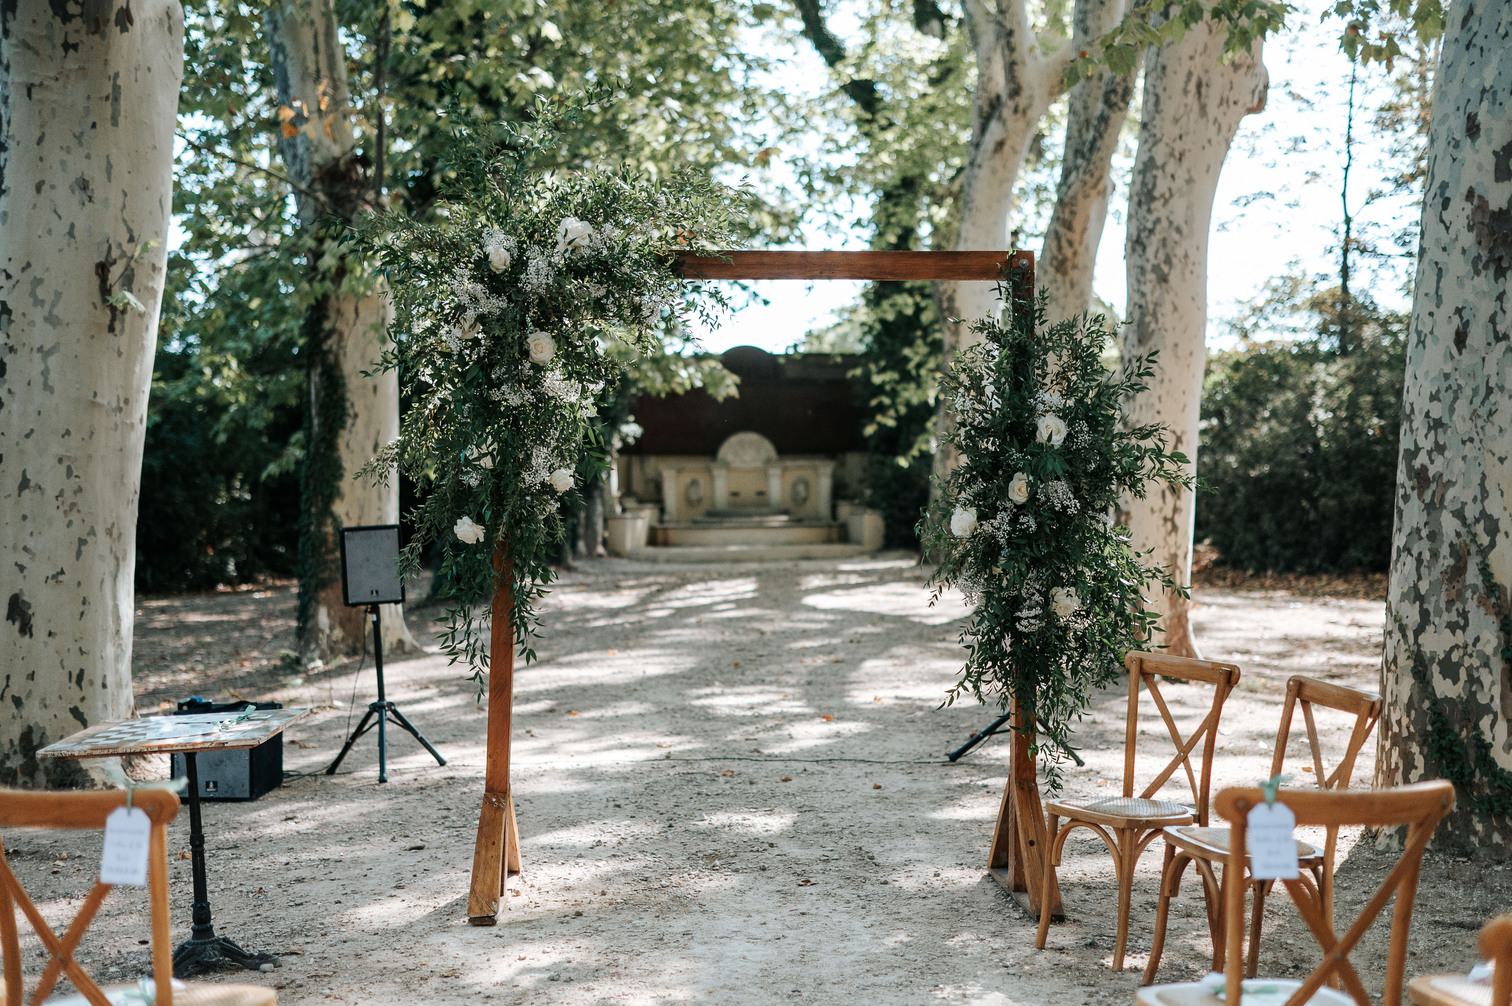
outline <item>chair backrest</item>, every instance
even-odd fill
[[[1490,919],[1480,931],[1479,949],[1483,958],[1493,963],[1495,967],[1492,986],[1492,1006],[1508,1006],[1512,1001],[1512,915],[1505,915]]]
[[[1126,798],[1135,796],[1135,763],[1140,687],[1147,689],[1159,711],[1172,741],[1174,754],[1138,796],[1152,798],[1179,768],[1185,771],[1199,825],[1208,825],[1211,771],[1219,721],[1223,705],[1240,678],[1240,670],[1235,664],[1130,650],[1124,659],[1129,672],[1129,693],[1126,726],[1125,764],[1123,794]],[[1211,684],[1214,688],[1211,707],[1197,728],[1187,738],[1181,735],[1159,686],[1158,677]],[[1200,766],[1195,771],[1192,765],[1192,754],[1200,742],[1202,749]]]
[[[1440,780],[1385,790],[1348,792],[1305,790],[1280,790],[1276,800],[1291,809],[1299,826],[1408,827],[1399,860],[1344,934],[1336,937],[1332,919],[1324,915],[1321,894],[1305,870],[1296,879],[1283,881],[1299,913],[1323,951],[1323,960],[1288,1000],[1286,1006],[1302,1006],[1327,982],[1338,981],[1359,1006],[1374,1006],[1348,956],[1394,896],[1390,940],[1381,1006],[1400,1006],[1411,916],[1424,848],[1441,819],[1452,809],[1456,797],[1452,783]],[[1217,795],[1214,809],[1231,827],[1228,876],[1242,876],[1246,860],[1247,815],[1265,799],[1259,788],[1226,788]],[[1244,935],[1247,884],[1230,884],[1225,891],[1226,997],[1228,1006],[1239,1006],[1244,955],[1241,948]]]
[[[1314,778],[1319,788],[1324,790],[1345,789],[1349,787],[1358,754],[1379,720],[1383,707],[1383,700],[1378,694],[1327,682],[1303,675],[1295,675],[1289,679],[1271,767],[1272,776],[1281,775],[1295,710],[1301,707],[1310,749]],[[1327,771],[1322,755],[1318,732],[1313,713],[1314,705],[1354,714],[1356,718],[1344,755],[1331,773]]]
[[[67,975],[81,995],[95,1006],[110,1006],[101,990],[72,956],[112,885],[96,882],[63,937],[59,938],[41,916],[5,859],[4,848],[0,843],[0,954],[3,958],[5,1006],[23,1006],[21,961],[16,911],[18,907],[50,956],[31,1001],[38,1004],[48,996],[61,973]],[[148,868],[152,964],[157,1006],[172,1006],[172,967],[169,925],[166,828],[180,809],[177,795],[158,789],[135,792],[132,806],[142,808],[151,822]],[[127,794],[122,791],[41,792],[0,789],[0,830],[19,827],[64,830],[101,830],[111,812],[126,804]]]

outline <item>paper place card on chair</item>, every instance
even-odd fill
[[[1256,880],[1281,879],[1296,879],[1299,875],[1299,870],[1295,834],[1295,816],[1291,809],[1279,802],[1257,804],[1247,814],[1247,850],[1249,855],[1251,877]]]
[[[139,808],[118,807],[106,819],[100,874],[100,883],[139,886],[146,886],[151,824],[148,815]]]

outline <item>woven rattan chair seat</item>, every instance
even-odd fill
[[[1054,801],[1046,803],[1047,811],[1065,819],[1080,820],[1117,827],[1158,827],[1193,823],[1197,819],[1192,807],[1168,801],[1131,797],[1107,797]]]
[[[172,999],[174,1006],[275,1006],[277,999],[276,991],[270,988],[255,985],[203,982],[175,983]],[[107,985],[101,989],[113,1006],[142,1006],[143,1000],[137,996],[138,985]],[[88,1000],[80,995],[68,995],[61,997],[51,997],[45,1001],[44,1006],[88,1006]]]
[[[1189,856],[1217,862],[1227,856],[1230,833],[1228,828],[1207,828],[1192,826],[1166,827],[1163,832],[1163,839]],[[1300,866],[1308,867],[1321,863],[1324,851],[1300,839],[1295,842]]]
[[[1136,990],[1136,1006],[1224,1006],[1225,1000],[1215,995],[1201,982],[1188,982],[1142,987]],[[1355,1006],[1354,1000],[1349,996],[1325,985],[1316,992],[1308,1002],[1308,1006]],[[1282,1003],[1302,985],[1299,980],[1261,980],[1258,984],[1273,986],[1278,990],[1273,996],[1266,996],[1266,1002]],[[1246,989],[1255,979],[1245,981]]]
[[[1409,984],[1409,997],[1414,1006],[1492,1006],[1492,985],[1472,982],[1462,975],[1438,975],[1420,977]]]

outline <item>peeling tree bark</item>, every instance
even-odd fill
[[[1113,188],[1111,165],[1135,87],[1134,75],[1117,76],[1104,68],[1071,89],[1061,171],[1054,208],[1039,258],[1039,279],[1047,297],[1047,323],[1052,325],[1089,310],[1093,292],[1093,272]],[[1082,0],[1075,8],[1075,46],[1112,28],[1123,15],[1123,0]]]
[[[183,13],[177,0],[130,3],[0,4],[0,504],[6,515],[0,535],[6,555],[0,580],[7,620],[0,627],[0,785],[65,785],[82,779],[77,761],[37,761],[35,750],[100,720],[129,716],[133,709],[130,661],[134,610],[135,533],[146,413],[165,270],[172,191],[172,150],[183,55]]]
[[[1026,0],[966,0],[963,6],[976,57],[977,84],[973,99],[972,128],[966,164],[961,177],[960,212],[955,241],[956,250],[1007,250],[1013,190],[1041,120],[1063,87],[1062,76],[1074,50],[1072,42],[1047,55],[1043,54],[1031,25]],[[949,371],[956,352],[980,341],[968,328],[973,321],[998,314],[1002,307],[992,282],[950,282],[936,284],[937,313],[940,319],[945,369]],[[954,450],[943,443],[955,420],[943,395],[938,406],[938,445],[935,450],[931,496],[937,491],[937,484],[959,461]]]
[[[1435,842],[1503,854],[1512,836],[1512,820],[1473,805],[1498,792],[1485,784],[1495,768],[1512,770],[1512,681],[1503,650],[1508,644],[1488,597],[1494,590],[1506,606],[1512,571],[1512,302],[1512,7],[1505,3],[1457,3],[1450,8],[1433,98],[1421,241],[1408,342],[1382,691],[1387,707],[1380,724],[1375,784],[1381,787],[1448,775],[1475,760],[1474,734],[1488,742],[1491,765],[1474,769],[1452,815],[1440,826]],[[1447,717],[1446,747],[1431,744],[1430,708]],[[1481,549],[1488,549],[1493,583],[1485,582],[1478,567]],[[1413,681],[1413,655],[1419,656],[1426,681]]]
[[[280,104],[293,113],[278,146],[290,176],[303,225],[317,244],[309,259],[318,263],[339,236],[319,231],[322,216],[351,222],[370,211],[378,193],[359,162],[354,135],[345,57],[332,0],[278,0],[265,10],[266,31]],[[399,522],[398,481],[379,486],[356,474],[399,430],[397,374],[391,370],[375,373],[386,339],[392,310],[381,283],[360,296],[344,288],[362,284],[344,268],[323,276],[312,266],[312,281],[335,284],[335,290],[315,310],[319,331],[311,334],[310,402],[344,391],[347,408],[337,440],[337,458],[341,470],[339,494],[334,504],[334,528]],[[301,627],[301,654],[309,661],[358,652],[363,647],[365,623],[362,608],[346,608],[342,602],[334,532],[319,559],[317,583],[300,582],[306,616]],[[382,620],[385,650],[419,650],[397,606],[386,606]],[[329,432],[319,424],[336,420],[312,405],[312,445]]]
[[[979,0],[967,0],[964,7],[976,54],[978,79],[973,101],[972,132],[961,182],[961,209],[955,246],[958,250],[1007,249],[1013,189],[1040,122],[1062,87],[1062,75],[1073,50],[1068,43],[1049,56],[1041,53],[1024,0],[999,0],[994,9]],[[1000,306],[992,283],[940,283],[939,294],[946,359],[976,341],[966,325],[953,324],[952,318],[973,322],[996,312]]]
[[[1221,168],[1243,116],[1264,110],[1269,81],[1257,44],[1251,53],[1220,64],[1225,37],[1221,29],[1207,21],[1191,29],[1179,42],[1150,50],[1146,58],[1141,129],[1130,194],[1126,249],[1128,302],[1123,344],[1125,353],[1160,352],[1150,390],[1133,402],[1131,423],[1161,422],[1171,429],[1171,449],[1185,454],[1195,462],[1205,353],[1208,246],[1213,202]],[[1178,583],[1190,583],[1195,494],[1154,486],[1145,500],[1130,500],[1129,524],[1135,549],[1153,549],[1152,561],[1169,568]],[[1161,611],[1162,640],[1174,654],[1196,655],[1185,598],[1163,594],[1151,602]]]

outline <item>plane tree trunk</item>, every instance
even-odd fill
[[[177,0],[77,4],[0,4],[0,494],[5,622],[0,628],[0,785],[55,786],[83,780],[78,761],[38,761],[36,750],[93,723],[131,715],[135,539],[146,416],[165,270],[173,184],[173,141],[183,64],[183,12]]]
[[[340,527],[399,522],[398,480],[380,486],[356,473],[399,432],[397,373],[377,370],[392,312],[382,286],[363,277],[363,264],[340,254],[341,224],[355,221],[376,203],[378,194],[355,145],[345,53],[332,0],[274,0],[264,16],[283,123],[279,149],[293,187],[303,227],[311,243],[309,283],[324,293],[312,308],[306,327],[309,408],[306,432],[307,461],[302,480],[304,508],[300,550],[300,649],[306,662],[359,652],[364,644],[364,610],[342,605],[337,537]],[[398,606],[386,606],[382,620],[386,651],[418,650]]]
[[[1512,21],[1506,4],[1459,4],[1450,9],[1433,94],[1419,257],[1407,348],[1382,690],[1386,708],[1379,729],[1375,785],[1390,786],[1436,777],[1453,779],[1459,791],[1456,809],[1440,826],[1434,841],[1503,858],[1512,835],[1512,666],[1508,591],[1512,584],[1512,302],[1512,60]]]
[[[1243,117],[1264,109],[1269,82],[1258,44],[1247,54],[1239,54],[1220,64],[1226,34],[1209,20],[1192,27],[1179,41],[1149,50],[1146,57],[1141,130],[1130,192],[1126,249],[1128,299],[1123,340],[1124,353],[1159,352],[1151,388],[1133,402],[1130,423],[1163,422],[1170,430],[1170,449],[1195,460],[1204,366],[1207,313],[1207,262],[1213,203],[1221,169]],[[1136,550],[1153,550],[1152,561],[1167,568],[1181,585],[1190,582],[1195,505],[1193,491],[1153,485],[1146,500],[1129,500],[1128,522]],[[1161,613],[1159,641],[1179,655],[1196,655],[1185,598],[1161,593],[1150,601]]]

